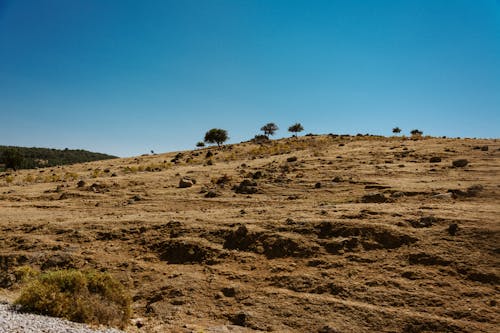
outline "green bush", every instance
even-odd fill
[[[108,274],[93,271],[59,270],[41,274],[24,288],[20,296],[15,303],[20,305],[22,311],[63,318],[77,322],[93,324],[103,324],[122,328],[126,326],[130,317],[130,298],[122,285]]]

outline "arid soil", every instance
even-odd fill
[[[0,174],[0,299],[14,300],[23,286],[14,273],[18,267],[27,265],[40,270],[63,268],[94,268],[111,272],[129,288],[133,301],[133,318],[128,332],[244,332],[261,331],[286,332],[498,332],[500,328],[499,293],[500,271],[500,141],[496,139],[396,138],[327,135],[285,139],[263,144],[248,143],[183,152],[97,162],[50,169],[27,170]]]

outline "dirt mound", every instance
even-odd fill
[[[237,229],[229,232],[223,245],[227,249],[248,251],[260,254],[264,254],[267,258],[302,257],[310,257],[318,250],[318,246],[310,245],[297,239],[293,239],[289,237],[276,233],[266,232],[250,232],[245,226],[241,226]]]
[[[409,245],[416,242],[418,239],[412,236],[403,233],[388,227],[371,225],[357,225],[353,223],[323,222],[316,226],[318,238],[332,240],[334,237],[333,242],[323,243],[328,252],[335,253],[344,248],[353,250],[359,243],[365,250],[380,249],[391,249],[398,248],[404,245]]]
[[[158,253],[161,260],[166,261],[171,264],[186,264],[201,263],[212,264],[216,263],[215,259],[219,252],[218,250],[205,244],[203,244],[197,240],[185,239],[175,239],[162,242],[153,246],[154,251]]]

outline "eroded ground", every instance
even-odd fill
[[[261,145],[251,143],[186,152],[106,161],[51,169],[29,170],[0,175],[0,297],[13,300],[21,287],[14,273],[17,267],[27,265],[43,270],[59,268],[95,268],[109,271],[128,286],[133,297],[134,320],[129,332],[197,332],[228,324],[235,331],[318,332],[497,332],[499,327],[500,181],[500,142],[496,140],[449,139],[426,138],[418,140],[397,138],[329,136],[279,140]],[[197,182],[191,187],[179,188],[181,177],[189,177]],[[467,159],[468,165],[453,167],[452,162],[459,159]]]

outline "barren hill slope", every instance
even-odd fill
[[[19,171],[14,174],[0,174],[0,297],[13,298],[20,291],[13,272],[17,266],[28,265],[44,270],[59,268],[95,268],[109,271],[128,286],[133,297],[134,316],[140,325],[130,325],[129,332],[181,332],[216,331],[215,327],[230,324],[233,331],[320,332],[497,332],[499,327],[500,179],[500,141],[494,140],[421,138],[417,140],[401,138],[330,136],[315,136],[279,140],[261,145],[249,143],[184,152],[96,162],[57,168]]]

